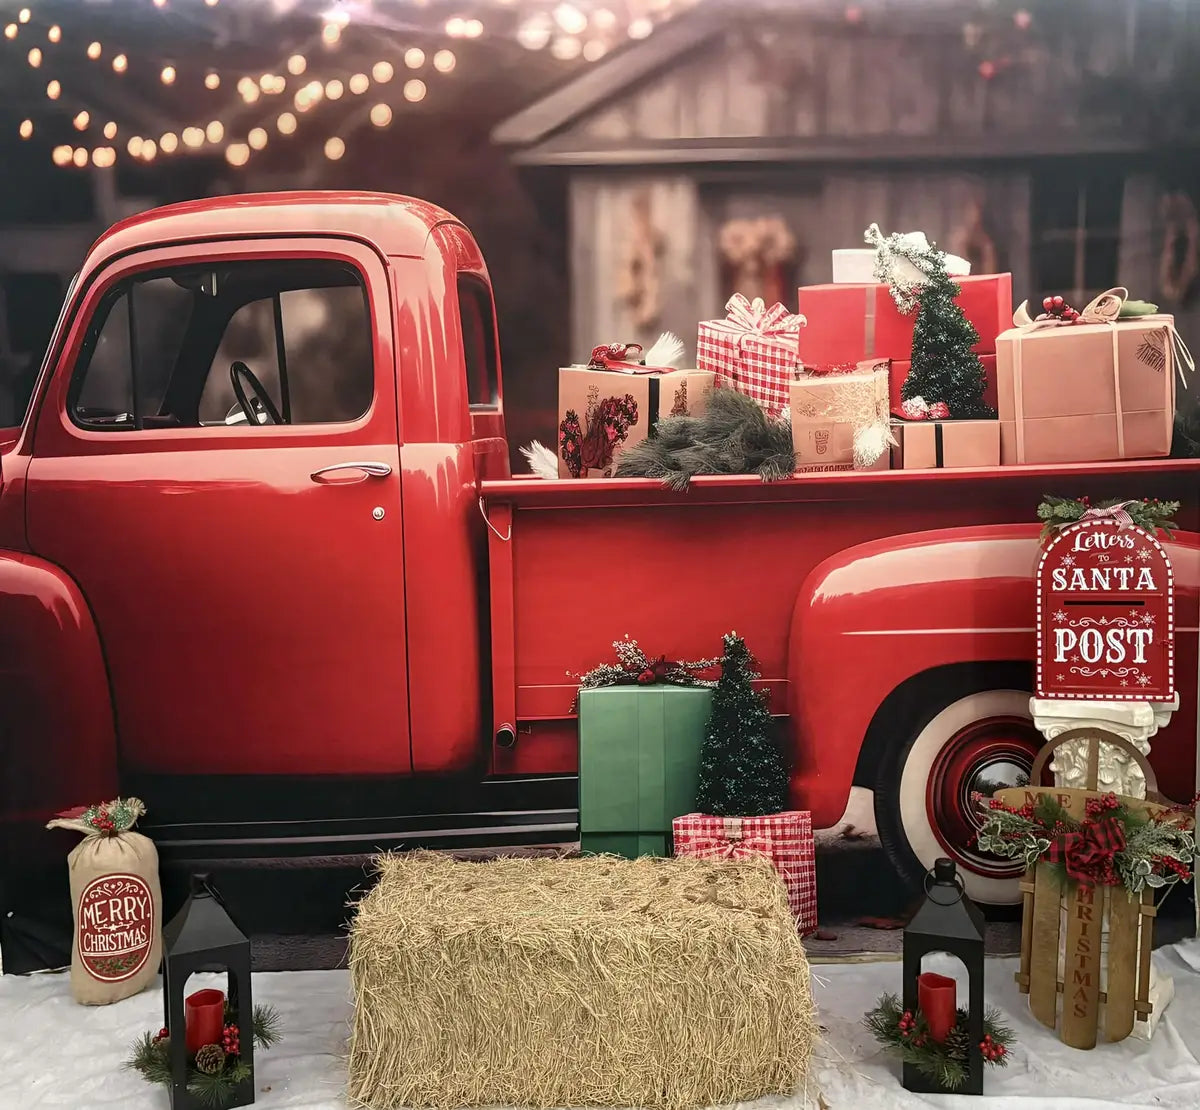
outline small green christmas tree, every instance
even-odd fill
[[[978,333],[955,301],[960,289],[946,271],[944,253],[932,246],[919,267],[930,276],[919,294],[919,307],[914,329],[910,371],[900,391],[903,401],[921,397],[930,404],[945,402],[953,419],[993,418],[997,414],[984,401],[986,375],[982,362],[972,349],[979,339]]]
[[[758,676],[745,641],[732,632],[723,639],[722,673],[714,692],[711,712],[701,753],[696,807],[701,813],[717,816],[761,816],[784,811],[788,796],[788,770],[773,732],[772,720],[763,696],[753,689],[752,683]]]

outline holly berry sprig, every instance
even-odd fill
[[[1067,303],[1062,296],[1046,296],[1043,302],[1044,313],[1035,318],[1039,320],[1057,319],[1066,323],[1077,323],[1080,317],[1079,312]]]
[[[989,1063],[1002,1063],[1007,1055],[1007,1048],[1005,1044],[996,1040],[989,1034],[986,1034],[980,1044],[980,1049],[985,1061]]]

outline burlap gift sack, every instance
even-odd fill
[[[161,956],[161,897],[156,846],[148,837],[130,830],[146,809],[140,800],[130,797],[92,806],[77,816],[55,818],[46,828],[64,828],[83,833],[85,838],[68,856],[74,927],[70,981],[75,1001],[87,1005],[106,1005],[141,992],[158,973]]]

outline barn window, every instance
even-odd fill
[[[1032,218],[1034,286],[1037,290],[1035,306],[1047,295],[1061,295],[1079,310],[1094,297],[1117,284],[1124,174],[1119,168],[1095,167],[1072,171],[1057,163],[1036,174],[1033,181]]]

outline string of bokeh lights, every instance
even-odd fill
[[[319,32],[275,68],[257,75],[242,73],[234,85],[239,98],[231,112],[214,111],[206,122],[196,122],[151,136],[133,132],[115,119],[96,115],[95,109],[80,105],[71,120],[82,141],[55,145],[50,153],[55,166],[112,168],[121,156],[148,164],[160,157],[221,148],[229,165],[238,169],[271,145],[273,134],[286,139],[298,134],[305,117],[314,118],[320,105],[361,98],[364,106],[323,139],[323,155],[332,162],[343,158],[347,143],[337,130],[353,131],[364,122],[377,129],[389,128],[395,117],[395,87],[407,106],[425,101],[431,78],[448,76],[458,68],[458,57],[448,45],[429,51],[415,45],[401,51],[395,62],[381,57],[368,67],[319,79],[312,76],[313,56],[328,56],[325,69],[336,68],[336,53],[352,17],[348,9],[336,6],[318,16]],[[529,51],[548,50],[557,60],[598,62],[619,40],[647,38],[659,23],[697,0],[609,0],[626,8],[622,13],[601,5],[585,10],[582,1],[525,0],[517,22],[516,40]],[[26,66],[45,75],[45,97],[54,104],[69,100],[62,78],[52,75],[52,61],[80,45],[72,44],[58,23],[42,24],[31,7],[23,7],[4,28],[2,46],[24,51]],[[117,81],[142,66],[157,68],[160,84],[171,88],[196,79],[208,93],[219,93],[233,77],[215,65],[197,72],[182,59],[137,59],[121,46],[92,38],[82,49],[87,61],[109,68]],[[441,28],[448,40],[477,40],[485,35],[485,24],[478,17],[452,16]],[[281,106],[238,134],[233,120],[247,107],[266,106],[274,100]],[[32,115],[20,121],[17,133],[22,140],[33,139],[37,126]],[[499,6],[515,8],[522,0],[492,0]],[[155,9],[167,9],[171,0],[149,0]],[[396,82],[398,63],[402,63],[406,79]],[[206,8],[217,8],[222,0],[203,0]]]

